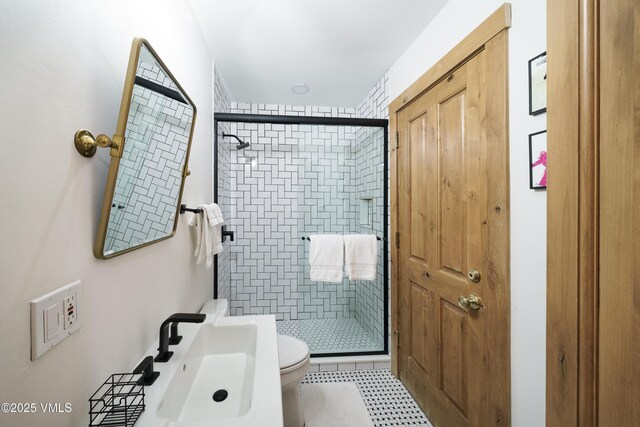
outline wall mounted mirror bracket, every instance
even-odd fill
[[[175,235],[185,179],[189,174],[188,162],[196,116],[196,107],[156,52],[145,39],[135,38],[132,45],[116,129],[113,139],[101,133],[96,137],[89,131],[82,129],[74,134],[74,146],[83,157],[94,157],[98,147],[109,148],[111,157],[102,207],[93,254],[100,259],[110,258],[169,238]]]
[[[74,143],[77,150],[83,157],[93,157],[97,151],[97,147],[106,148],[111,148],[110,155],[113,157],[122,157],[122,153],[124,145],[124,137],[118,135],[114,135],[113,139],[103,134],[101,134],[94,138],[93,134],[86,130],[82,129],[77,131],[74,137]]]

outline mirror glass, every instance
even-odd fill
[[[118,127],[116,135],[124,135],[124,145],[121,158],[112,157],[95,252],[99,258],[108,258],[170,237],[175,234],[190,145],[195,120],[196,108],[169,71],[147,42],[136,38],[132,51]]]

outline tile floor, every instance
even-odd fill
[[[296,337],[307,343],[312,354],[353,352],[376,351],[383,350],[382,337],[379,343],[375,342],[360,325],[355,318],[340,318],[338,319],[319,319],[280,321],[276,322],[278,333]]]
[[[399,426],[407,427],[418,426],[426,426],[433,427],[401,382],[394,378],[388,368],[378,370],[343,371],[321,372],[309,372],[302,383],[353,382],[357,385],[372,419],[376,427]]]

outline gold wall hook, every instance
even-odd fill
[[[122,139],[114,136],[114,140],[103,134],[94,137],[92,133],[86,130],[82,129],[76,132],[74,138],[74,143],[77,150],[83,157],[93,157],[98,147],[106,148],[111,147],[111,155],[119,157],[120,152],[120,148],[122,145],[121,141],[116,141]]]

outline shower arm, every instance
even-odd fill
[[[236,139],[240,145],[245,143],[237,136],[236,135],[223,133],[222,136],[224,138],[228,137],[232,137]]]

